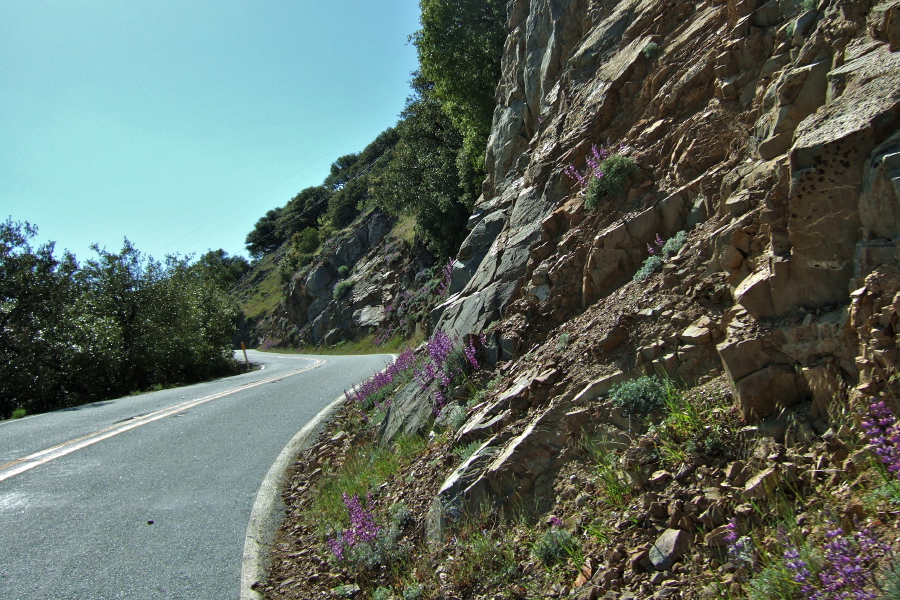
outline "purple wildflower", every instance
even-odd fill
[[[656,235],[655,242],[658,247],[662,248],[665,244],[665,240],[663,240],[659,234],[658,232]]]
[[[887,467],[890,472],[900,477],[900,424],[891,410],[883,400],[871,404],[867,418],[862,421],[862,426],[869,438],[871,445],[881,460]]]
[[[736,530],[736,525],[735,521],[732,521],[727,524],[727,529],[728,533],[725,535],[724,540],[726,543],[730,545],[737,541],[738,538]]]
[[[447,292],[449,291],[453,268],[454,260],[450,258],[442,271],[442,278],[437,288],[437,292],[438,296],[442,297],[446,296]]]
[[[576,180],[582,188],[586,187],[588,182],[585,178],[573,165],[569,165],[564,172],[570,177]]]
[[[373,542],[381,528],[375,523],[374,516],[363,507],[358,495],[350,496],[344,492],[343,500],[350,517],[350,527],[339,533],[335,537],[328,541],[329,548],[338,560],[342,559],[347,548],[353,548],[361,544],[367,544]]]
[[[648,243],[647,248],[648,253],[652,255],[655,254],[656,250],[649,244]]]
[[[467,360],[474,370],[478,370],[480,367],[477,361],[476,353],[477,353],[474,343],[473,338],[470,338],[467,344],[464,349],[466,358]]]

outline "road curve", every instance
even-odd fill
[[[253,352],[250,360],[264,365],[260,371],[197,385],[104,402],[0,423],[0,598],[12,600],[213,599],[238,598],[242,555],[251,508],[263,478],[286,444],[311,419],[345,389],[382,368],[391,359],[387,355],[348,357],[283,355]]]

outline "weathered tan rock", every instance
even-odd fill
[[[780,484],[781,478],[779,469],[776,467],[769,467],[758,473],[749,479],[744,487],[743,496],[744,500],[754,500],[763,499],[776,490]]]

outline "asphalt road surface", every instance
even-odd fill
[[[251,361],[263,365],[262,370],[193,386],[144,394],[0,423],[0,600],[180,600],[215,600],[239,598],[241,561],[248,521],[260,483],[283,448],[303,426],[346,389],[384,367],[391,359],[386,355],[349,357],[298,356],[251,352]]]

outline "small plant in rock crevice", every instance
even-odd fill
[[[589,210],[594,210],[599,206],[601,201],[607,199],[614,199],[622,196],[630,184],[635,180],[639,173],[639,169],[633,158],[619,154],[613,154],[599,164],[599,169],[603,174],[602,178],[593,178],[587,188],[585,195],[585,205]]]
[[[569,559],[578,562],[581,549],[580,541],[566,530],[554,525],[535,544],[532,550],[534,554],[541,562],[548,569]]]
[[[352,279],[345,279],[338,282],[335,286],[333,293],[333,299],[337,301],[345,297],[349,292],[351,288],[355,285],[355,281]]]
[[[638,282],[643,281],[648,278],[651,274],[661,269],[672,255],[676,254],[683,246],[686,242],[688,234],[684,231],[680,231],[671,238],[664,241],[658,233],[655,239],[655,246],[648,243],[647,250],[649,255],[633,277],[633,281]]]
[[[650,42],[645,45],[641,52],[647,60],[654,60],[660,55],[662,51],[660,47],[656,42]]]
[[[574,165],[567,166],[564,173],[578,182],[581,192],[585,197],[585,206],[590,210],[595,210],[601,201],[608,198],[616,198],[622,196],[627,188],[639,173],[639,168],[633,159],[620,153],[624,149],[624,145],[619,146],[619,154],[605,148],[598,148],[595,144],[591,149],[591,153],[586,157],[587,169],[583,175]]]

